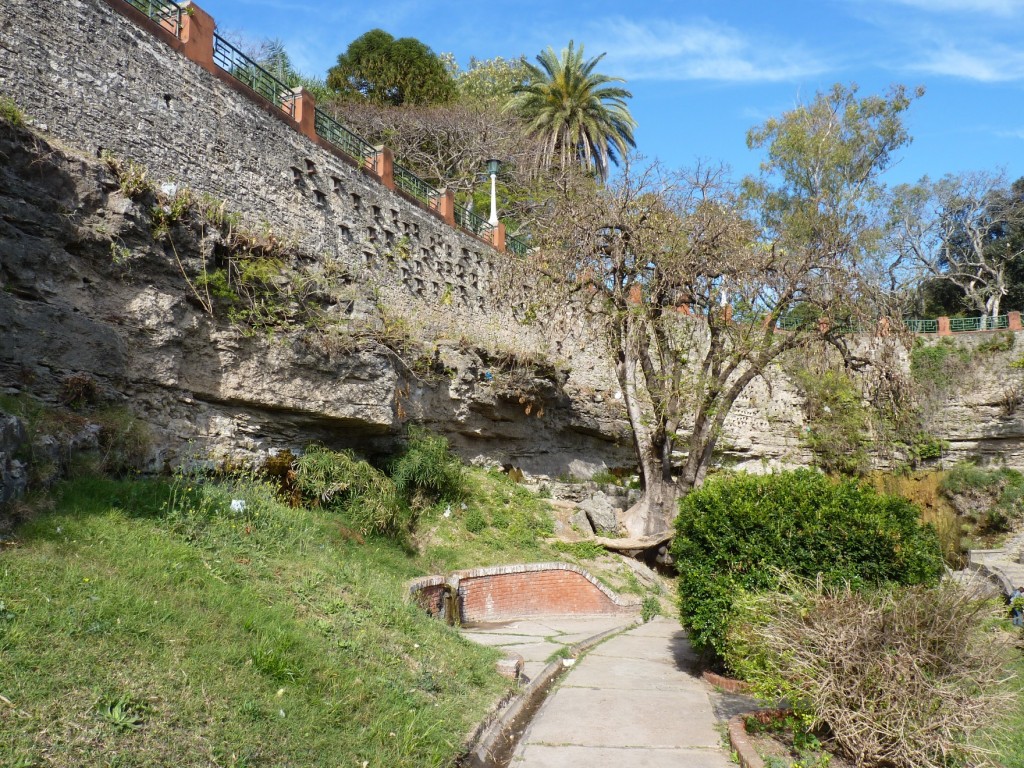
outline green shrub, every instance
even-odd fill
[[[970,359],[970,353],[948,338],[942,338],[938,343],[930,344],[917,338],[911,352],[911,375],[917,383],[944,390],[963,373]]]
[[[385,475],[365,461],[359,459],[350,451],[334,452],[322,446],[309,447],[296,463],[296,487],[306,501],[338,512],[363,534],[401,535],[410,531],[415,521],[412,511],[402,501],[393,482]]]
[[[479,533],[488,527],[488,521],[482,510],[476,507],[471,507],[464,513],[464,525],[467,531],[471,533]]]
[[[902,498],[884,495],[854,481],[835,482],[815,471],[800,470],[761,476],[738,474],[714,478],[681,500],[672,550],[677,565],[682,620],[696,646],[722,655],[736,597],[743,591],[762,591],[775,587],[779,570],[814,579],[820,574],[826,584],[851,583],[855,588],[888,583],[911,584],[934,582],[944,568],[938,538],[933,527],[920,525],[918,509]]]
[[[741,637],[731,645],[740,652],[729,657],[730,664],[741,669],[761,700],[774,703],[784,698],[793,706],[797,720],[811,729],[829,732],[833,749],[865,765],[898,768],[945,768],[978,764],[984,754],[973,735],[994,721],[1010,701],[998,691],[1005,673],[1006,645],[996,642],[985,628],[994,615],[993,605],[981,602],[955,584],[856,592],[846,587],[828,591],[819,585],[789,580],[783,591],[766,593],[746,601],[745,621],[735,623],[733,634]]]
[[[661,613],[661,607],[660,602],[655,596],[647,596],[643,598],[641,608],[641,617],[643,622],[646,623],[650,621]]]
[[[990,336],[984,341],[978,344],[974,351],[979,354],[992,354],[1002,352],[1006,352],[1012,350],[1015,344],[1015,334],[1011,331],[1002,331]]]
[[[447,439],[442,436],[432,434],[422,428],[412,427],[409,431],[409,441],[406,450],[391,466],[390,473],[397,491],[410,501],[437,501],[442,500],[453,501],[462,497],[465,491],[463,467],[460,459],[451,452]]]

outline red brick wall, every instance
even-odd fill
[[[445,584],[440,584],[420,587],[412,591],[417,604],[421,607],[431,616],[444,616],[444,606]]]
[[[502,621],[531,616],[587,614],[637,613],[640,601],[636,598],[621,598],[576,565],[555,562],[491,567],[453,573],[447,578],[437,575],[417,579],[409,584],[410,596],[431,615],[443,617],[446,588],[456,588],[459,598],[460,620],[465,623]]]
[[[485,575],[473,577],[462,577],[459,582],[460,602],[463,622],[494,621],[520,617],[559,614],[596,614],[617,613],[624,610],[583,575],[570,570],[548,570],[529,572]]]

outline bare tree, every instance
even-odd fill
[[[434,185],[451,189],[464,201],[471,197],[489,158],[503,160],[505,173],[514,180],[521,175],[525,178],[534,150],[515,118],[469,105],[387,107],[354,100],[332,102],[328,108],[338,120],[368,141],[389,145],[398,161]]]
[[[540,247],[535,262],[555,290],[575,293],[602,322],[632,429],[644,494],[623,520],[632,536],[659,534],[671,525],[678,497],[703,482],[730,409],[750,382],[766,375],[782,353],[816,343],[831,343],[852,364],[866,364],[850,351],[845,338],[859,324],[875,317],[863,279],[879,235],[871,211],[878,173],[887,166],[892,151],[908,140],[899,118],[910,102],[900,88],[887,97],[856,98],[855,90],[838,88],[750,133],[751,146],[768,146],[769,159],[761,179],[745,181],[742,191],[729,183],[722,169],[702,167],[684,174],[667,174],[655,165],[638,171],[628,164],[619,180],[603,188],[584,179],[569,183],[530,227]],[[672,465],[677,443],[686,454],[679,469]]]
[[[1024,254],[1024,246],[1006,235],[1024,226],[1024,202],[1011,190],[1002,174],[976,173],[949,175],[934,183],[926,178],[916,185],[903,185],[894,191],[891,205],[893,249],[897,256],[894,270],[902,274],[905,282],[919,282],[922,277],[947,281],[962,290],[967,301],[983,316],[994,318],[999,314],[1002,298],[1008,294],[1008,272],[1013,262]]]

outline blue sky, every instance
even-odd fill
[[[1024,175],[1024,0],[742,0],[645,2],[632,9],[622,2],[561,3],[550,0],[416,2],[412,0],[333,0],[198,0],[217,21],[220,31],[252,39],[279,38],[300,70],[322,76],[354,37],[378,26],[398,37],[415,36],[438,52],[452,52],[463,67],[476,58],[533,56],[548,45],[561,49],[572,39],[585,45],[587,57],[606,52],[600,71],[628,79],[639,153],[679,168],[700,159],[727,162],[738,176],[755,170],[759,159],[744,143],[747,129],[837,83],[857,83],[863,93],[882,93],[893,83],[925,87],[926,95],[912,106],[907,122],[914,141],[886,177],[892,184],[959,171],[1004,169],[1011,180]]]

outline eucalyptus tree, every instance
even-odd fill
[[[525,121],[528,133],[539,140],[538,165],[543,168],[576,164],[594,172],[602,179],[607,179],[611,163],[616,163],[636,144],[632,133],[637,125],[626,104],[632,93],[616,84],[625,82],[622,78],[610,77],[594,70],[606,54],[585,60],[583,44],[576,48],[573,42],[559,54],[550,47],[536,57],[539,66],[526,62],[528,83],[513,87],[513,95],[504,108],[517,114]]]

